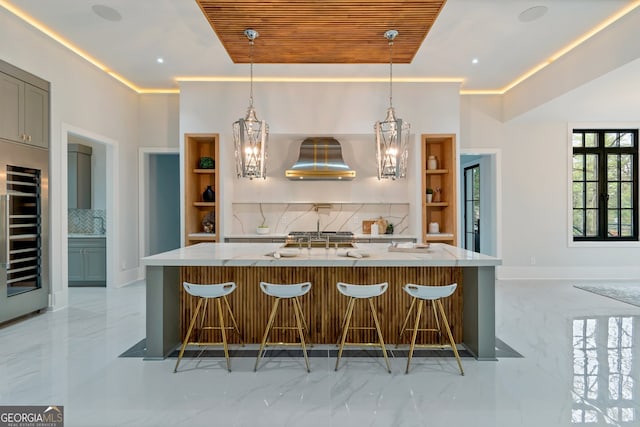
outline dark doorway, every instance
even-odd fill
[[[469,250],[480,253],[480,164],[464,168],[464,198],[465,204],[463,229],[464,227],[464,247]]]

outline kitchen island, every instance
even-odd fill
[[[390,285],[388,291],[376,300],[386,343],[396,343],[399,328],[410,305],[410,299],[401,288],[406,283],[441,285],[457,282],[460,286],[453,296],[444,301],[456,343],[461,343],[480,360],[495,360],[495,266],[501,263],[500,259],[437,243],[419,253],[409,252],[390,252],[388,244],[358,244],[356,252],[347,257],[347,251],[334,248],[315,247],[311,248],[302,247],[296,257],[284,252],[280,243],[247,244],[243,243],[201,243],[141,259],[146,268],[147,294],[147,314],[146,359],[160,359],[165,357],[179,345],[187,322],[195,305],[193,299],[182,290],[181,282],[212,283],[235,281],[239,288],[228,298],[247,343],[259,343],[272,301],[259,290],[258,281],[281,283],[313,282],[312,291],[301,299],[312,343],[336,343],[347,300],[336,291],[336,281],[361,284],[387,281]],[[440,338],[426,336],[427,343]],[[364,313],[359,320],[366,324]]]

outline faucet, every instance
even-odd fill
[[[100,234],[105,234],[106,231],[105,226],[104,219],[101,217],[97,216],[93,216],[93,219],[97,219],[100,220],[100,230],[99,228]]]
[[[314,237],[309,236],[308,243],[308,249],[310,250],[312,246],[312,242],[324,242],[325,244],[325,249],[329,250],[329,238],[328,236],[322,237],[318,234],[318,236],[314,238]]]

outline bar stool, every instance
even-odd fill
[[[341,335],[340,346],[336,363],[335,370],[338,370],[339,364],[343,351],[345,345],[353,345],[358,346],[364,345],[381,347],[388,371],[391,374],[391,370],[384,342],[373,299],[385,293],[388,287],[388,282],[370,285],[357,285],[338,282],[337,287],[338,291],[349,298],[346,312],[343,321]],[[376,327],[355,326],[351,326],[351,320],[356,300],[361,300],[367,298],[375,326]],[[379,341],[378,343],[345,343],[349,329],[356,329],[361,330],[376,329]]]
[[[174,369],[174,373],[176,372],[183,356],[186,346],[190,344],[199,346],[210,345],[223,345],[228,371],[231,372],[228,348],[226,334],[226,330],[231,329],[236,331],[240,337],[241,342],[244,346],[244,342],[236,321],[226,297],[236,289],[236,283],[230,282],[219,284],[209,284],[205,285],[183,282],[183,286],[186,292],[193,296],[198,298],[198,302],[191,320]],[[201,317],[199,334],[204,330],[221,330],[222,342],[199,342],[199,337],[197,342],[188,342],[194,328],[197,318],[201,312]],[[215,300],[217,308],[219,325],[217,326],[209,325],[205,326],[204,323],[206,316],[207,306],[209,300]],[[222,299],[232,320],[233,326],[225,326],[221,301]]]
[[[254,371],[257,371],[264,347],[270,345],[301,345],[306,365],[307,372],[310,372],[308,357],[305,342],[305,330],[308,330],[300,302],[298,298],[304,295],[310,291],[312,285],[310,282],[306,282],[295,284],[276,284],[260,282],[260,288],[266,294],[275,298],[274,302],[263,337],[255,364]],[[295,315],[296,322],[296,326],[274,326],[274,322],[280,303],[283,299],[292,301],[293,310]],[[290,330],[297,330],[301,344],[290,342],[269,342],[268,339],[270,334],[273,329]]]
[[[418,331],[431,331],[438,332],[440,337],[442,334],[442,326],[436,310],[437,306],[442,318],[442,323],[444,326],[452,349],[456,358],[461,374],[464,375],[462,364],[449,325],[441,300],[453,294],[457,286],[457,282],[446,286],[430,286],[410,284],[406,284],[402,289],[413,298],[408,312],[404,320],[398,339],[398,343],[406,329],[408,331],[413,331],[407,363],[406,372],[408,373],[414,350]],[[419,328],[419,322],[425,301],[431,301],[434,316],[437,328]],[[416,301],[418,301],[418,305],[414,328],[406,328],[409,318],[413,310]],[[434,347],[434,345],[418,345],[418,347]],[[442,346],[435,345],[437,348]]]

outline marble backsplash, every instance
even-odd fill
[[[106,210],[92,209],[68,209],[68,234],[105,234],[106,230]]]
[[[372,203],[335,203],[331,204],[297,203],[232,203],[233,218],[231,235],[255,234],[257,226],[264,224],[269,226],[271,234],[286,234],[291,231],[315,231],[319,225],[320,231],[350,231],[356,234],[363,234],[362,221],[367,220],[372,220],[382,217],[394,226],[394,234],[409,234],[409,203],[392,203],[388,204]]]

